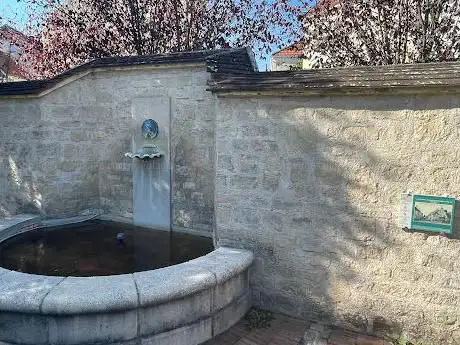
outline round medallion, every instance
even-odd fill
[[[158,136],[159,132],[159,128],[157,122],[152,119],[148,119],[143,122],[142,127],[142,134],[145,139],[154,139]]]

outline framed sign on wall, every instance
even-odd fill
[[[412,195],[412,203],[410,225],[410,230],[419,230],[440,233],[452,234],[454,217],[456,205],[456,198],[424,195]]]

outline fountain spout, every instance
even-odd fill
[[[141,129],[141,133],[144,141],[144,146],[140,149],[134,152],[129,152],[125,153],[125,156],[132,159],[135,158],[145,160],[149,160],[163,156],[164,152],[155,144],[155,140],[159,134],[159,128],[158,123],[152,119],[148,119],[143,122]]]
[[[133,159],[135,158],[143,160],[148,160],[162,157],[165,153],[155,145],[148,145],[143,147],[135,152],[129,152],[125,153],[125,157],[127,157]]]

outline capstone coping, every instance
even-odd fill
[[[0,269],[0,312],[40,313],[46,315],[70,315],[134,309],[138,307],[146,307],[185,297],[210,288],[244,271],[252,264],[253,255],[250,251],[221,247],[207,255],[194,260],[160,269],[129,274],[97,277],[60,277],[36,275]]]
[[[177,299],[208,289],[229,279],[239,274],[248,268],[253,263],[253,255],[250,251],[244,250],[221,247],[206,255],[194,260],[189,261],[185,263],[156,270],[134,273],[134,277],[138,288],[141,306],[145,306],[157,304],[170,300]]]
[[[89,313],[97,311],[104,311],[108,312],[135,309],[138,305],[138,298],[135,284],[131,274],[91,277],[67,277],[58,285],[44,298],[41,309],[44,314],[51,314],[55,315]]]
[[[10,270],[0,267],[0,276],[9,272],[10,272]]]
[[[159,304],[168,301],[182,298],[210,288],[217,284],[214,274],[206,269],[198,267],[191,266],[187,263],[154,270],[146,271],[133,274],[139,293],[140,306],[144,307]]]
[[[92,215],[84,215],[67,218],[58,218],[42,220],[41,225],[46,228],[50,227],[54,227],[77,224],[91,220],[99,219],[99,215],[98,214],[94,214]]]
[[[35,221],[40,222],[41,217],[36,215],[30,214],[21,214],[13,217],[9,218],[0,219],[0,232],[7,229],[25,222]]]
[[[9,218],[0,219],[0,242],[1,242],[11,237],[21,233],[29,230],[28,227],[31,226],[37,226],[41,225],[41,217],[36,215],[30,214],[21,214],[13,217]]]
[[[221,247],[205,256],[189,261],[189,264],[207,269],[215,274],[217,284],[220,284],[239,274],[247,269],[252,263],[254,259],[252,252],[246,250]]]
[[[42,302],[46,295],[50,293],[55,286],[65,279],[64,277],[59,277],[36,275],[13,271],[9,271],[8,273],[0,275],[0,311],[28,313],[40,313],[40,309]]]

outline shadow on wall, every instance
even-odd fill
[[[214,207],[213,203],[214,189],[214,168],[213,164],[214,154],[211,152],[212,142],[209,138],[209,133],[206,132],[201,135],[202,141],[197,143],[198,137],[188,138],[185,136],[174,138],[174,142],[172,146],[173,163],[173,191],[172,210],[173,224],[180,227],[211,232],[214,221]]]
[[[20,155],[16,159],[14,154],[9,154],[3,160],[0,174],[3,174],[1,181],[2,197],[0,201],[0,216],[7,217],[23,213],[41,214],[43,216],[74,216],[84,210],[99,208],[100,203],[98,185],[99,174],[97,164],[64,160],[60,162],[59,157],[50,153],[49,157],[45,157],[42,161],[35,159],[26,159]],[[27,150],[33,150],[34,146],[30,143],[26,143]],[[17,144],[16,149],[24,146]]]
[[[66,89],[54,92],[41,100],[21,100],[7,99],[0,104],[0,113],[5,123],[1,129],[0,142],[1,157],[0,162],[0,216],[4,217],[21,213],[37,213],[48,216],[73,216],[85,210],[102,208],[108,212],[124,215],[132,213],[132,173],[131,162],[122,156],[131,146],[131,132],[127,129],[131,121],[131,104],[122,100],[116,103],[104,104],[78,103],[78,89],[81,85],[77,82],[71,86],[77,88],[76,94],[68,97]],[[110,121],[116,111],[118,122]]]
[[[42,195],[39,189],[36,177],[33,172],[19,167],[14,158],[10,154],[3,161],[3,166],[0,170],[2,184],[2,198],[0,201],[0,217],[9,217],[18,214],[23,213],[40,214],[42,207]]]
[[[223,98],[219,100],[223,113],[217,123],[218,131],[229,137],[218,140],[217,239],[219,244],[248,248],[255,252],[256,258],[252,281],[255,305],[299,317],[330,322],[359,331],[396,336],[402,331],[412,334],[414,338],[443,339],[448,343],[455,343],[454,335],[457,325],[456,290],[448,290],[447,282],[455,278],[454,267],[440,256],[447,248],[452,259],[460,253],[460,245],[453,240],[403,232],[398,226],[401,193],[408,189],[427,194],[455,193],[460,187],[459,180],[453,175],[458,166],[455,153],[448,150],[459,137],[455,128],[457,101],[454,97],[382,97],[377,97],[285,98],[264,98],[249,100]],[[453,166],[445,167],[451,157]],[[439,111],[440,104],[446,105],[446,109]]]

